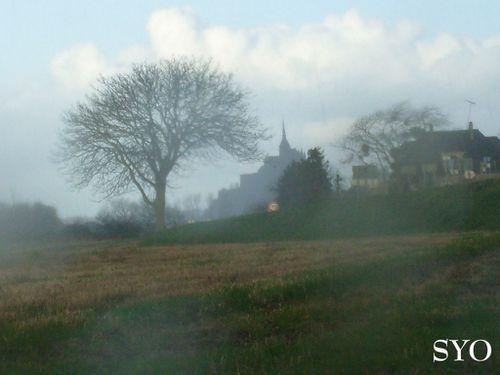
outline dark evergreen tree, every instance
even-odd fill
[[[343,180],[342,176],[338,173],[336,173],[333,179],[333,183],[334,191],[337,197],[342,193],[343,189]]]
[[[320,148],[318,147],[308,150],[306,159],[299,161],[295,161],[288,166],[278,181],[277,187],[278,201],[282,207],[293,207],[313,205],[328,197],[332,191],[332,182],[329,173],[329,164]]]

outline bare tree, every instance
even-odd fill
[[[395,105],[387,109],[378,111],[360,118],[354,122],[348,134],[337,145],[345,154],[344,162],[349,163],[354,161],[366,164],[372,163],[377,165],[383,170],[387,170],[393,162],[391,152],[403,143],[415,138],[421,132],[429,131],[448,125],[448,118],[436,107],[425,107],[413,109],[408,103],[404,102]]]
[[[120,199],[112,200],[99,210],[97,217],[98,220],[107,218],[111,218],[114,220],[124,222],[128,222],[139,221],[135,218],[139,215],[141,209],[140,205],[134,202],[122,198]]]
[[[64,126],[57,159],[78,188],[92,185],[106,197],[119,195],[135,187],[140,193],[145,203],[154,208],[156,230],[165,228],[165,198],[168,176],[191,159],[214,157],[222,150],[242,161],[255,160],[263,157],[257,143],[266,137],[266,133],[257,118],[249,113],[247,100],[248,94],[235,83],[231,74],[222,73],[209,62],[192,58],[178,58],[154,64],[146,63],[134,66],[130,72],[100,78],[91,95],[64,114]]]

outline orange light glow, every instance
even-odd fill
[[[267,212],[275,212],[279,210],[279,204],[277,202],[273,201],[267,205]]]

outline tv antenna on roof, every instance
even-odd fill
[[[469,124],[471,119],[471,115],[472,105],[474,105],[477,103],[471,100],[467,99],[465,100],[468,104],[469,102],[469,106],[468,117],[467,124]]]

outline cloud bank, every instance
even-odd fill
[[[484,40],[461,39],[450,34],[441,34],[425,40],[419,26],[408,21],[402,21],[392,27],[378,20],[365,19],[354,10],[344,14],[327,16],[322,22],[304,25],[297,29],[284,25],[275,25],[254,29],[235,29],[220,25],[208,25],[189,8],[170,8],[156,11],[151,15],[147,27],[150,43],[128,59],[141,60],[151,57],[162,58],[185,55],[198,55],[212,58],[221,68],[235,73],[239,79],[253,86],[291,90],[311,89],[316,84],[345,86],[349,84],[364,83],[362,89],[368,86],[384,91],[393,87],[411,85],[423,81],[432,84],[452,83],[452,78],[460,78],[461,86],[478,85],[500,73],[500,34]],[[100,73],[112,72],[121,61],[107,61],[95,45],[90,43],[75,46],[54,57],[51,67],[55,77],[64,82],[79,85],[90,82]]]
[[[416,104],[432,104],[440,106],[459,120],[466,110],[465,99],[471,97],[483,104],[483,117],[488,110],[483,127],[497,117],[500,103],[495,101],[500,85],[500,34],[481,40],[462,38],[446,33],[425,38],[420,26],[407,20],[391,25],[375,19],[367,19],[354,10],[341,14],[328,15],[321,22],[305,24],[298,28],[276,25],[250,29],[239,29],[207,23],[189,7],[161,9],[152,13],[147,24],[150,44],[142,46],[132,46],[118,56],[108,59],[92,44],[78,45],[55,56],[50,67],[56,80],[68,87],[83,88],[95,80],[98,74],[107,74],[125,69],[130,63],[186,55],[202,56],[213,60],[221,69],[234,73],[236,78],[255,93],[256,110],[266,119],[275,122],[282,116],[291,120],[292,133],[301,134],[305,130],[316,131],[318,122],[322,122],[332,130],[327,139],[333,140],[346,129],[348,122],[360,115],[408,99]],[[325,140],[325,130],[321,129],[321,137]]]

